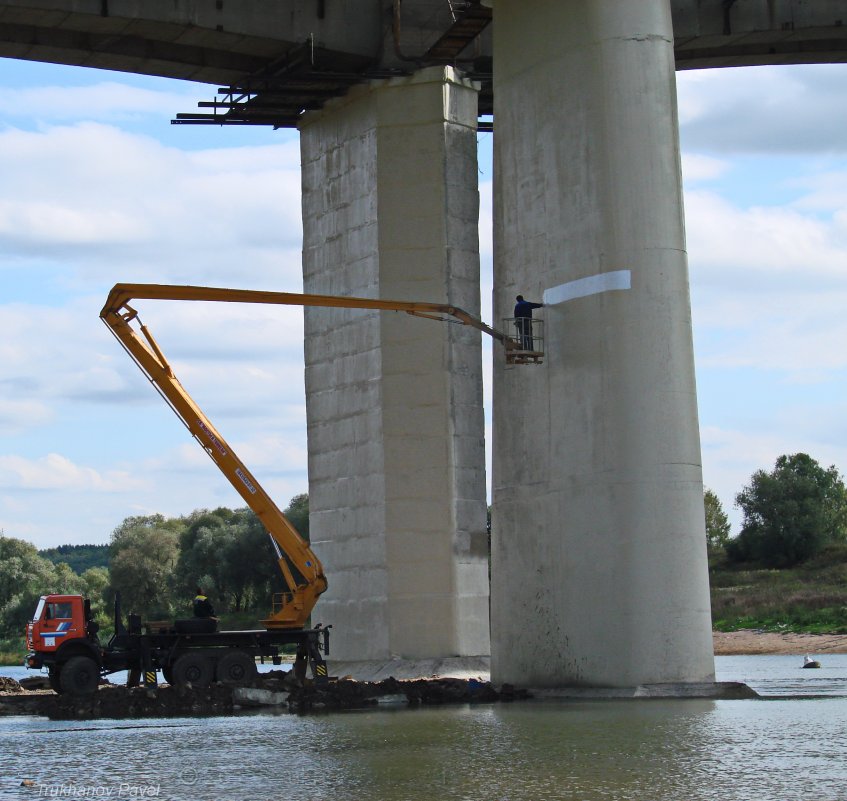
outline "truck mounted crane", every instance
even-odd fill
[[[198,630],[193,621],[176,621],[173,627],[143,630],[139,617],[130,614],[128,628],[123,625],[118,597],[115,612],[115,635],[106,646],[100,646],[88,601],[79,596],[43,596],[27,629],[28,667],[47,667],[52,687],[58,692],[83,693],[94,691],[101,675],[123,669],[144,677],[145,686],[155,685],[157,668],[167,680],[179,683],[207,684],[213,679],[237,683],[255,674],[255,656],[269,656],[278,664],[282,645],[294,643],[297,647],[296,667],[302,677],[310,664],[316,681],[327,680],[327,668],[320,652],[328,653],[329,628],[307,629],[308,618],[328,583],[319,559],[178,380],[164,354],[130,302],[140,300],[203,301],[350,308],[403,312],[416,316],[468,325],[503,343],[508,362],[526,363],[520,341],[496,330],[462,309],[451,305],[378,299],[206,287],[142,284],[116,284],[99,314],[120,343],[266,528],[274,548],[287,591],[273,596],[271,612],[263,622],[265,631],[225,632]]]

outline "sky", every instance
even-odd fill
[[[173,517],[199,508],[240,507],[242,501],[120,348],[97,315],[115,282],[177,283],[302,291],[299,150],[296,132],[249,127],[172,126],[171,117],[213,97],[213,86],[0,58],[0,531],[42,546],[105,542],[127,516],[160,513]],[[733,499],[757,469],[770,469],[779,454],[801,452],[847,472],[847,156],[847,64],[683,72],[677,75],[704,483],[718,494],[737,535],[742,519]],[[308,488],[301,309],[146,302],[138,308],[189,391],[281,507]],[[483,318],[491,320],[491,135],[479,134]]]

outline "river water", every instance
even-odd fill
[[[847,801],[847,655],[826,655],[821,670],[802,670],[799,656],[717,657],[718,680],[744,680],[765,696],[763,700],[726,701],[664,700],[521,703],[479,706],[359,711],[302,717],[264,713],[225,718],[115,721],[54,722],[32,717],[0,718],[0,799],[69,798],[155,798],[170,801],[630,801]],[[0,668],[0,674],[21,676],[21,668]],[[33,779],[34,786],[20,787],[22,779]]]

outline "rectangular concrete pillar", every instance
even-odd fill
[[[546,356],[542,367],[495,367],[492,556],[492,679],[532,686],[630,686],[646,683],[709,681],[714,677],[700,454],[676,114],[673,38],[669,0],[497,0],[494,4],[495,112],[495,318],[510,316],[517,294],[540,301],[545,290],[607,272],[629,270],[632,288],[592,294],[539,310],[545,322]]]
[[[305,345],[311,538],[325,567],[330,589],[320,600],[313,620],[334,625],[333,656],[342,660],[413,659],[487,654],[489,649],[485,479],[480,336],[472,330],[397,313],[336,309],[305,309]],[[476,88],[449,69],[433,68],[413,76],[354,88],[348,95],[305,117],[301,127],[304,238],[303,267],[305,292],[448,303],[479,312],[478,202],[476,143]]]

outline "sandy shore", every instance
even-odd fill
[[[794,655],[836,653],[847,653],[847,635],[758,632],[754,630],[744,630],[733,632],[713,632],[715,655],[787,654]]]

